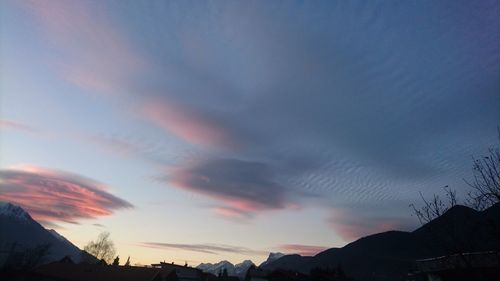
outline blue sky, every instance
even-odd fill
[[[471,156],[480,155],[497,142],[496,131],[500,118],[498,1],[316,1],[312,2],[292,1],[3,1],[1,5],[0,72],[0,155],[0,199],[20,204],[47,226],[54,227],[80,247],[103,231],[110,231],[121,256],[131,255],[131,260],[145,264],[162,260],[196,263],[226,259],[236,262],[249,258],[262,261],[270,250],[311,254],[328,247],[338,247],[365,235],[391,229],[412,230],[418,225],[408,205],[419,200],[419,191],[428,196],[448,185],[463,193],[466,189],[463,179],[471,176]]]

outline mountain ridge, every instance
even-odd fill
[[[495,225],[500,225],[500,204],[497,204],[483,211],[477,211],[464,206],[456,206],[450,209],[441,216],[422,226],[410,232],[393,230],[366,236],[350,243],[341,248],[330,248],[312,257],[305,257],[295,254],[282,257],[261,267],[265,270],[284,269],[296,270],[306,273],[316,267],[335,267],[341,265],[348,276],[352,277],[358,280],[372,280],[376,281],[403,280],[410,269],[415,259],[427,258],[447,254],[441,242],[447,240],[447,230],[457,231],[463,235],[452,242],[463,243],[464,250],[471,251],[480,251],[500,248],[500,241],[488,236],[488,231],[483,227],[486,221],[494,221]],[[471,233],[478,234],[473,240],[469,237]]]

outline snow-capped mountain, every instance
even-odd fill
[[[245,276],[248,269],[249,268],[255,264],[250,260],[246,260],[236,265],[235,266],[235,275],[241,279],[239,280],[243,280]]]
[[[46,245],[50,245],[49,251],[49,255],[45,257],[45,262],[59,260],[67,255],[76,262],[80,261],[81,257],[81,250],[61,235],[54,230],[47,230],[37,222],[24,210],[19,206],[9,203],[4,203],[0,202],[0,236],[1,246],[6,247],[10,250],[13,245],[16,252],[22,252],[37,246]]]
[[[214,264],[210,263],[203,263],[197,266],[197,268],[205,272],[210,273],[217,275],[225,269],[226,269],[227,272],[229,276],[235,276],[235,268],[233,264],[228,261],[224,260]]]
[[[273,253],[271,252],[268,257],[266,261],[262,262],[259,267],[262,267],[269,264],[278,259],[284,256],[285,256],[285,254],[278,252]]]
[[[21,221],[31,221],[32,219],[28,213],[24,211],[20,206],[14,205],[10,203],[0,202],[0,216],[7,217]]]
[[[204,272],[205,272],[217,275],[225,269],[227,272],[228,276],[235,276],[242,280],[243,280],[247,271],[250,266],[255,265],[251,260],[246,260],[238,264],[234,265],[230,262],[225,260],[214,264],[210,263],[202,263],[196,267]]]

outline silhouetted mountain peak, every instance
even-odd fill
[[[468,213],[477,213],[479,212],[469,207],[461,205],[455,205],[446,211],[443,215],[443,216],[448,215],[460,215]]]

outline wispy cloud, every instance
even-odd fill
[[[328,247],[320,246],[304,245],[298,244],[284,244],[277,247],[282,251],[287,253],[296,254],[297,254],[305,256],[313,256],[327,249],[328,249]]]
[[[19,205],[28,211],[35,219],[48,222],[62,222],[77,223],[81,219],[88,219],[111,215],[114,211],[122,209],[133,208],[132,204],[109,193],[106,185],[78,175],[61,171],[32,166],[23,166],[13,169],[8,169],[0,170],[0,187],[2,191],[0,195],[0,200],[5,201],[12,202]]]
[[[359,209],[353,208],[339,208],[333,209],[331,214],[327,221],[327,222],[337,234],[346,241],[352,241],[362,237],[381,232],[393,230],[408,230],[414,226],[415,222],[409,218],[409,214],[403,213],[390,213],[392,209],[397,210],[393,206],[387,206],[384,208],[380,207],[381,209],[377,212],[373,212],[377,209],[373,207],[368,207]],[[392,203],[386,202],[389,205]]]
[[[149,242],[140,243],[140,246],[151,248],[166,249],[183,250],[203,253],[212,254],[233,253],[251,255],[265,255],[268,253],[265,251],[255,250],[244,247],[221,244],[185,244],[171,243]]]
[[[110,18],[94,11],[98,10],[102,11],[106,9],[105,3],[93,2],[43,1],[31,1],[23,4],[40,24],[40,30],[53,45],[61,50],[65,59],[57,62],[61,73],[67,81],[77,86],[95,93],[110,94],[120,94],[127,91],[126,82],[141,69],[145,68],[145,63],[135,50],[125,34],[113,24]]]
[[[161,128],[174,135],[191,144],[207,146],[233,148],[238,145],[235,137],[231,135],[228,129],[223,127],[222,124],[209,116],[203,115],[198,111],[191,109],[173,101],[162,98],[154,98],[146,101],[143,110],[144,117]]]
[[[0,119],[0,129],[11,129],[23,131],[29,133],[39,133],[39,130],[38,130],[31,126],[24,123],[12,120],[2,119]]]

